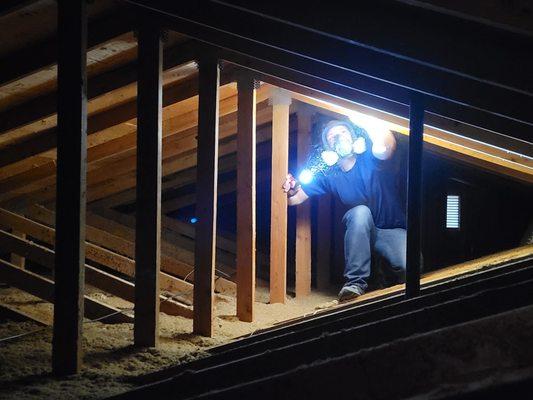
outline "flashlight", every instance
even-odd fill
[[[302,170],[298,177],[299,182],[303,183],[301,184],[306,184],[310,183],[313,179],[314,178],[314,174],[311,169],[310,169],[307,168]]]

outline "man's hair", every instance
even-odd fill
[[[355,141],[359,137],[364,137],[366,140],[368,136],[365,130],[359,127],[354,125],[351,121],[347,120],[331,120],[323,127],[321,135],[322,143],[323,148],[327,150],[334,150],[330,146],[327,139],[327,134],[332,127],[340,126],[344,126],[348,131],[352,137],[352,140]]]

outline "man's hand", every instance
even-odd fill
[[[297,182],[295,178],[290,174],[291,173],[287,174],[286,179],[282,186],[282,188],[285,193],[289,193],[289,191],[294,190],[297,186]]]
[[[288,196],[288,205],[292,206],[300,204],[305,201],[308,197],[296,179],[289,173],[286,177],[285,181],[282,185],[282,189]]]

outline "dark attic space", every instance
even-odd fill
[[[357,2],[202,0],[171,2],[156,0],[10,0],[0,3],[0,399],[369,399],[515,399],[533,390],[533,126],[533,8],[528,0],[469,0],[455,3],[437,0],[362,0]]]

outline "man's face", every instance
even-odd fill
[[[337,152],[340,157],[344,157],[348,156],[352,154],[353,142],[352,137],[350,132],[345,125],[338,125],[329,129],[326,136],[327,141],[329,146]]]

